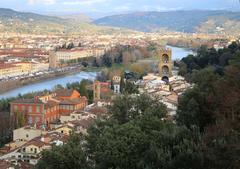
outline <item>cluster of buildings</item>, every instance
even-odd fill
[[[30,75],[39,72],[48,71],[49,69],[49,65],[48,63],[24,62],[20,61],[20,62],[5,63],[3,62],[1,63],[0,61],[0,79],[7,79],[15,77],[29,76]]]
[[[21,99],[10,102],[10,116],[16,128],[13,132],[13,140],[0,149],[0,164],[17,166],[22,165],[35,165],[41,157],[41,151],[51,149],[52,145],[61,146],[67,142],[71,133],[74,133],[86,135],[88,127],[93,123],[95,119],[101,116],[107,116],[107,106],[111,104],[113,98],[121,93],[121,85],[122,81],[127,80],[119,76],[114,76],[111,81],[104,82],[94,81],[93,85],[89,86],[93,92],[94,104],[88,106],[88,99],[75,90],[67,89],[61,89],[51,92],[38,95],[30,99]],[[69,49],[48,50],[48,54],[45,53],[41,55],[32,53],[26,57],[10,54],[0,55],[0,77],[14,76],[18,76],[22,74],[28,74],[34,71],[51,68],[55,69],[63,66],[63,64],[69,61],[93,56],[98,57],[102,56],[108,49],[116,44],[146,46],[147,41],[143,35],[136,35],[133,37],[124,37],[120,36],[115,39],[110,36],[100,36],[94,39],[89,40],[83,39],[81,43],[76,47]],[[158,97],[160,102],[166,105],[170,116],[175,115],[177,110],[178,98],[185,90],[191,87],[182,77],[174,75],[173,71],[172,52],[170,49],[162,49],[157,52],[160,60],[158,67],[159,75],[149,74],[141,80],[129,80],[138,86],[140,93],[147,93],[150,95]],[[65,43],[67,39],[61,39],[57,41],[57,37],[52,37],[51,41],[48,41],[49,46],[39,45],[45,50],[61,43]],[[26,59],[27,57],[27,61],[23,61],[22,57]],[[76,43],[77,39],[71,39]],[[28,48],[26,51],[33,50]],[[25,126],[20,128],[16,126]],[[52,41],[54,44],[50,45]]]
[[[145,76],[144,76],[142,80],[138,80],[135,84],[139,86],[139,89],[140,93],[146,93],[154,97],[158,98],[160,102],[167,106],[168,113],[169,117],[176,115],[176,114],[178,103],[179,96],[181,96],[184,91],[192,87],[191,84],[187,83],[183,77],[175,75],[169,78],[169,81],[167,82],[162,79],[163,78],[153,74],[149,74]]]
[[[58,146],[65,144],[68,140],[70,135],[74,133],[85,135],[87,134],[87,130],[97,117],[108,116],[108,111],[107,106],[111,105],[112,101],[117,95],[121,94],[122,87],[121,84],[126,80],[128,80],[138,86],[140,93],[147,93],[154,97],[158,97],[160,102],[166,105],[170,117],[176,114],[178,98],[185,90],[191,87],[182,77],[174,75],[172,59],[172,54],[170,49],[163,49],[158,52],[160,57],[159,68],[159,75],[149,74],[138,80],[122,79],[122,77],[117,75],[113,76],[112,80],[106,82],[94,81],[92,85],[88,86],[93,92],[93,97],[94,103],[88,106],[88,99],[75,90],[69,89],[59,89],[55,91],[47,93],[39,94],[33,98],[29,99],[21,99],[10,102],[10,116],[16,128],[13,132],[13,140],[0,149],[0,165],[11,165],[15,166],[24,165],[35,165],[41,157],[41,153],[42,151],[51,149],[53,145]],[[17,126],[21,126],[25,126],[18,128]]]
[[[62,49],[55,51],[51,51],[49,57],[49,67],[52,68],[58,68],[63,66],[63,65],[72,61],[76,63],[80,59],[92,57],[98,57],[103,56],[108,49],[106,48],[74,48],[69,50],[67,49]]]
[[[146,47],[151,42],[157,43],[164,41],[169,38],[173,38],[178,37],[180,39],[187,35],[175,34],[171,34],[145,33],[141,33],[126,34],[98,35],[85,35],[73,36],[39,35],[35,35],[3,34],[0,38],[0,79],[7,78],[16,77],[25,75],[28,76],[34,73],[46,71],[50,69],[55,69],[64,67],[70,64],[78,62],[79,59],[91,57],[99,57],[105,54],[104,53],[117,45],[143,46]],[[219,41],[212,46],[217,49],[222,48],[223,44]],[[21,62],[28,62],[29,65],[28,69],[18,65],[23,63]],[[195,35],[191,35],[192,38],[196,38]],[[167,71],[165,66],[164,71]]]
[[[86,97],[84,95],[83,97],[75,90],[61,89],[51,93],[38,96],[33,97],[35,98],[29,99],[21,99],[10,102],[10,112],[12,117],[16,117],[18,113],[22,113],[26,116],[27,122],[27,124],[32,125],[36,125],[40,127],[48,128],[50,123],[60,118],[60,115],[68,114],[73,111],[80,110],[84,110],[84,108],[88,105],[88,101]]]
[[[22,99],[13,101],[10,103],[11,107],[11,116],[17,121],[13,121],[17,124],[19,119],[21,118],[21,114],[26,119],[24,127],[18,128],[13,131],[13,140],[0,149],[0,166],[3,165],[13,166],[13,168],[23,165],[29,166],[29,168],[35,165],[41,157],[41,151],[51,149],[53,145],[58,146],[65,144],[73,133],[85,135],[87,134],[87,130],[96,118],[107,115],[107,109],[103,106],[98,106],[96,103],[89,105],[86,97],[80,95],[80,93],[75,90],[61,89],[54,92],[41,95],[39,95],[31,99]]]
[[[179,76],[174,73],[173,66],[172,56],[172,52],[170,49],[166,48],[167,49],[162,49],[158,51],[158,55],[160,60],[158,65],[159,73],[158,75],[150,74],[144,76],[142,80],[139,80],[134,83],[139,86],[139,89],[140,93],[147,93],[150,95],[158,98],[160,102],[161,102],[167,106],[168,114],[171,117],[175,115],[177,110],[179,96],[186,90],[192,87],[183,77]]]
[[[0,80],[9,80],[9,78],[25,76],[29,77],[31,74],[40,73],[68,66],[79,61],[84,58],[94,57],[98,57],[102,56],[109,50],[113,47],[117,45],[127,45],[146,46],[149,39],[145,36],[141,34],[139,35],[134,34],[129,36],[125,35],[100,35],[72,37],[51,36],[31,35],[18,35],[4,36],[0,37],[1,42],[0,45]]]

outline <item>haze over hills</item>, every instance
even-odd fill
[[[111,33],[121,31],[125,32],[129,32],[130,31],[125,29],[113,28],[104,26],[96,26],[98,25],[88,23],[89,21],[88,17],[82,18],[78,16],[66,16],[63,18],[59,17],[42,15],[33,13],[21,12],[15,11],[11,9],[0,8],[0,31],[3,32],[26,33],[34,33],[38,34],[47,33],[45,34],[52,33],[58,33],[85,33],[83,32],[92,33],[107,33],[105,32]]]
[[[84,23],[89,23],[93,21],[90,17],[84,14],[80,13],[79,14],[75,14],[65,15],[59,15],[58,17],[65,19],[70,19],[77,22]]]
[[[240,12],[220,11],[221,10],[216,11],[206,10],[193,10],[189,11],[181,11],[159,12],[137,12],[128,14],[108,16],[95,20],[94,23],[98,25],[105,25],[132,29],[140,31],[148,32],[152,32],[157,31],[161,29],[166,29],[171,31],[188,32],[216,33],[220,31],[224,31],[234,33],[239,31],[240,25]]]
[[[79,14],[58,16],[50,16],[24,12],[18,12],[10,9],[0,8],[0,31],[3,32],[30,33],[42,34],[43,33],[93,33],[109,33],[120,32],[127,33],[132,32],[128,29],[146,32],[156,32],[162,30],[182,32],[193,33],[193,32],[204,33],[223,33],[238,34],[240,29],[240,12],[220,11],[206,11],[201,10],[183,11],[157,12],[139,12],[109,16],[94,20],[94,21],[89,17],[83,14]]]

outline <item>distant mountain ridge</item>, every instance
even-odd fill
[[[184,11],[156,12],[136,12],[128,14],[123,14],[104,17],[93,21],[90,18],[83,14],[69,15],[59,17],[43,15],[27,12],[20,12],[10,9],[0,8],[0,31],[3,32],[24,33],[45,34],[64,34],[68,33],[72,34],[79,33],[100,33],[109,34],[118,32],[124,33],[128,33],[132,30],[147,32],[157,32],[162,30],[193,33],[218,33],[239,34],[240,30],[240,12],[220,11],[207,11],[209,10],[202,11],[200,10]]]
[[[46,21],[59,23],[60,21],[61,23],[65,22],[66,20],[64,21],[64,20],[57,17],[51,16],[47,16],[34,13],[28,12],[20,12],[10,9],[4,8],[0,8],[0,18],[4,20],[11,19],[9,20],[13,19],[12,20],[16,19],[17,20],[28,21],[32,20],[32,21],[36,20],[41,21]]]
[[[159,30],[164,29],[172,31],[185,32],[204,32],[213,33],[217,31],[222,31],[228,29],[228,31],[232,31],[236,32],[240,27],[240,12],[235,12],[216,10],[218,11],[204,10],[194,10],[190,11],[181,11],[159,12],[137,12],[128,14],[108,16],[95,20],[94,23],[98,25],[103,25],[119,27],[127,28],[147,32],[154,32]]]
[[[93,21],[91,18],[84,14],[80,13],[81,14],[77,14],[65,15],[59,15],[58,17],[65,19],[72,19],[74,21],[85,23],[89,23]]]
[[[94,24],[88,23],[86,20],[81,22],[76,20],[76,16],[72,17],[74,16],[63,18],[52,16],[42,15],[33,13],[25,12],[19,12],[11,9],[1,8],[0,9],[0,31],[2,32],[23,33],[46,34],[52,33],[56,34],[75,33],[102,33],[109,32],[109,33],[117,31],[125,31],[125,29],[119,29],[108,27],[98,26]],[[83,18],[86,19],[88,18]]]

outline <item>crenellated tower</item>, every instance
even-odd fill
[[[172,59],[172,50],[169,48],[163,48],[158,51],[158,55],[160,60],[159,63],[159,73],[163,80],[167,79],[167,80],[171,77],[172,77],[173,62]]]

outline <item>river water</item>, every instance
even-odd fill
[[[167,47],[172,49],[173,60],[175,60],[179,59],[179,60],[183,58],[184,57],[185,57],[190,54],[194,54],[195,53],[191,50],[183,48],[177,47],[167,46]]]
[[[79,73],[65,76],[54,79],[48,80],[42,82],[38,82],[33,84],[31,84],[17,88],[2,94],[0,94],[0,99],[5,98],[14,97],[18,95],[19,94],[24,94],[32,92],[42,91],[46,89],[49,90],[53,89],[55,86],[59,84],[63,86],[66,86],[67,83],[71,83],[80,81],[84,79],[94,80],[97,74],[98,73],[92,72],[81,72]]]
[[[80,81],[84,79],[94,80],[97,74],[96,72],[81,72],[73,75],[69,75],[62,77],[57,78],[55,79],[47,80],[43,82],[39,82],[37,83],[31,84],[21,87],[17,88],[2,94],[0,94],[0,99],[4,98],[8,98],[17,96],[19,94],[24,94],[32,92],[42,91],[46,89],[49,90],[53,89],[57,84],[59,84],[63,86],[66,86],[67,83],[71,83]],[[174,60],[183,58],[184,57],[188,55],[194,53],[190,50],[189,50],[182,48],[167,46],[172,49],[173,58]]]

